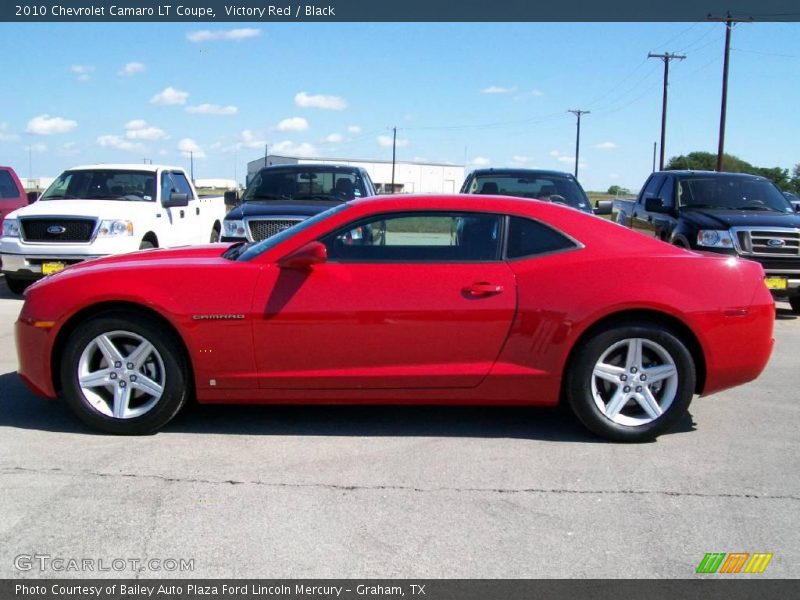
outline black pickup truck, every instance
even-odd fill
[[[241,241],[256,242],[265,239],[333,206],[351,200],[375,195],[375,188],[368,174],[363,168],[344,165],[322,164],[295,164],[265,167],[253,176],[241,200],[226,194],[226,204],[238,204],[224,218],[221,242],[237,242]]]
[[[734,255],[759,262],[764,268],[767,285],[775,297],[788,300],[794,313],[800,314],[800,215],[776,186],[766,178],[746,174],[696,171],[665,171],[652,173],[636,200],[613,200],[612,219],[619,223],[672,244],[691,249]]]

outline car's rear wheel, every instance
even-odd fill
[[[91,426],[106,432],[121,434],[144,434],[153,432],[162,427],[174,417],[186,401],[189,377],[183,352],[178,342],[161,326],[148,318],[136,315],[111,314],[95,318],[83,324],[71,334],[66,344],[61,363],[61,382],[66,402],[79,418]]]
[[[607,326],[587,339],[576,352],[569,367],[566,384],[567,398],[574,412],[587,428],[600,436],[619,441],[636,442],[650,440],[672,427],[686,412],[694,394],[696,379],[696,371],[693,359],[685,343],[672,331],[660,325],[646,322],[629,322]]]
[[[11,277],[7,275],[5,277],[6,284],[8,288],[12,293],[17,294],[22,294],[24,290],[34,281],[30,280]]]
[[[210,237],[210,243],[216,243],[220,241],[220,232],[217,228],[213,228]]]

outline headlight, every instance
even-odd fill
[[[19,237],[20,233],[18,221],[15,219],[4,219],[2,223],[2,237]]]
[[[224,220],[223,223],[224,235],[228,237],[246,238],[244,223],[242,220]]]
[[[103,220],[98,230],[98,237],[127,236],[133,236],[133,222],[126,220]]]
[[[733,248],[733,241],[730,232],[726,230],[699,230],[697,238],[697,243],[699,246],[723,248]]]

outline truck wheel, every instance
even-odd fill
[[[144,317],[124,314],[106,314],[83,323],[67,340],[61,362],[60,378],[67,406],[85,423],[104,432],[130,435],[151,433],[161,428],[174,417],[186,401],[189,379],[185,356],[178,342],[158,324]]]
[[[6,284],[8,288],[12,293],[17,294],[22,294],[24,291],[33,281],[29,280],[16,278],[6,275],[5,278]]]
[[[220,232],[218,229],[214,228],[211,233],[210,239],[210,243],[216,243],[220,241]]]
[[[686,412],[693,396],[696,380],[696,372],[693,359],[685,344],[671,331],[662,326],[647,322],[638,321],[614,324],[606,327],[581,344],[568,368],[566,384],[567,399],[574,412],[587,428],[600,436],[617,441],[638,442],[650,440],[672,427]]]
[[[152,242],[145,240],[143,240],[140,244],[139,250],[153,249],[155,246]]]
[[[795,296],[789,296],[788,301],[794,314],[800,314],[800,295]]]

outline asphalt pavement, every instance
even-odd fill
[[[587,433],[567,411],[514,408],[272,407],[191,407],[158,434],[142,437],[118,437],[94,433],[72,417],[61,403],[35,397],[17,377],[12,325],[23,303],[0,285],[0,577],[149,577],[386,578],[691,577],[706,552],[766,552],[774,555],[762,577],[800,576],[800,320],[779,303],[775,351],[766,372],[754,383],[693,401],[689,417],[674,431],[649,444],[627,445],[604,442]]]

